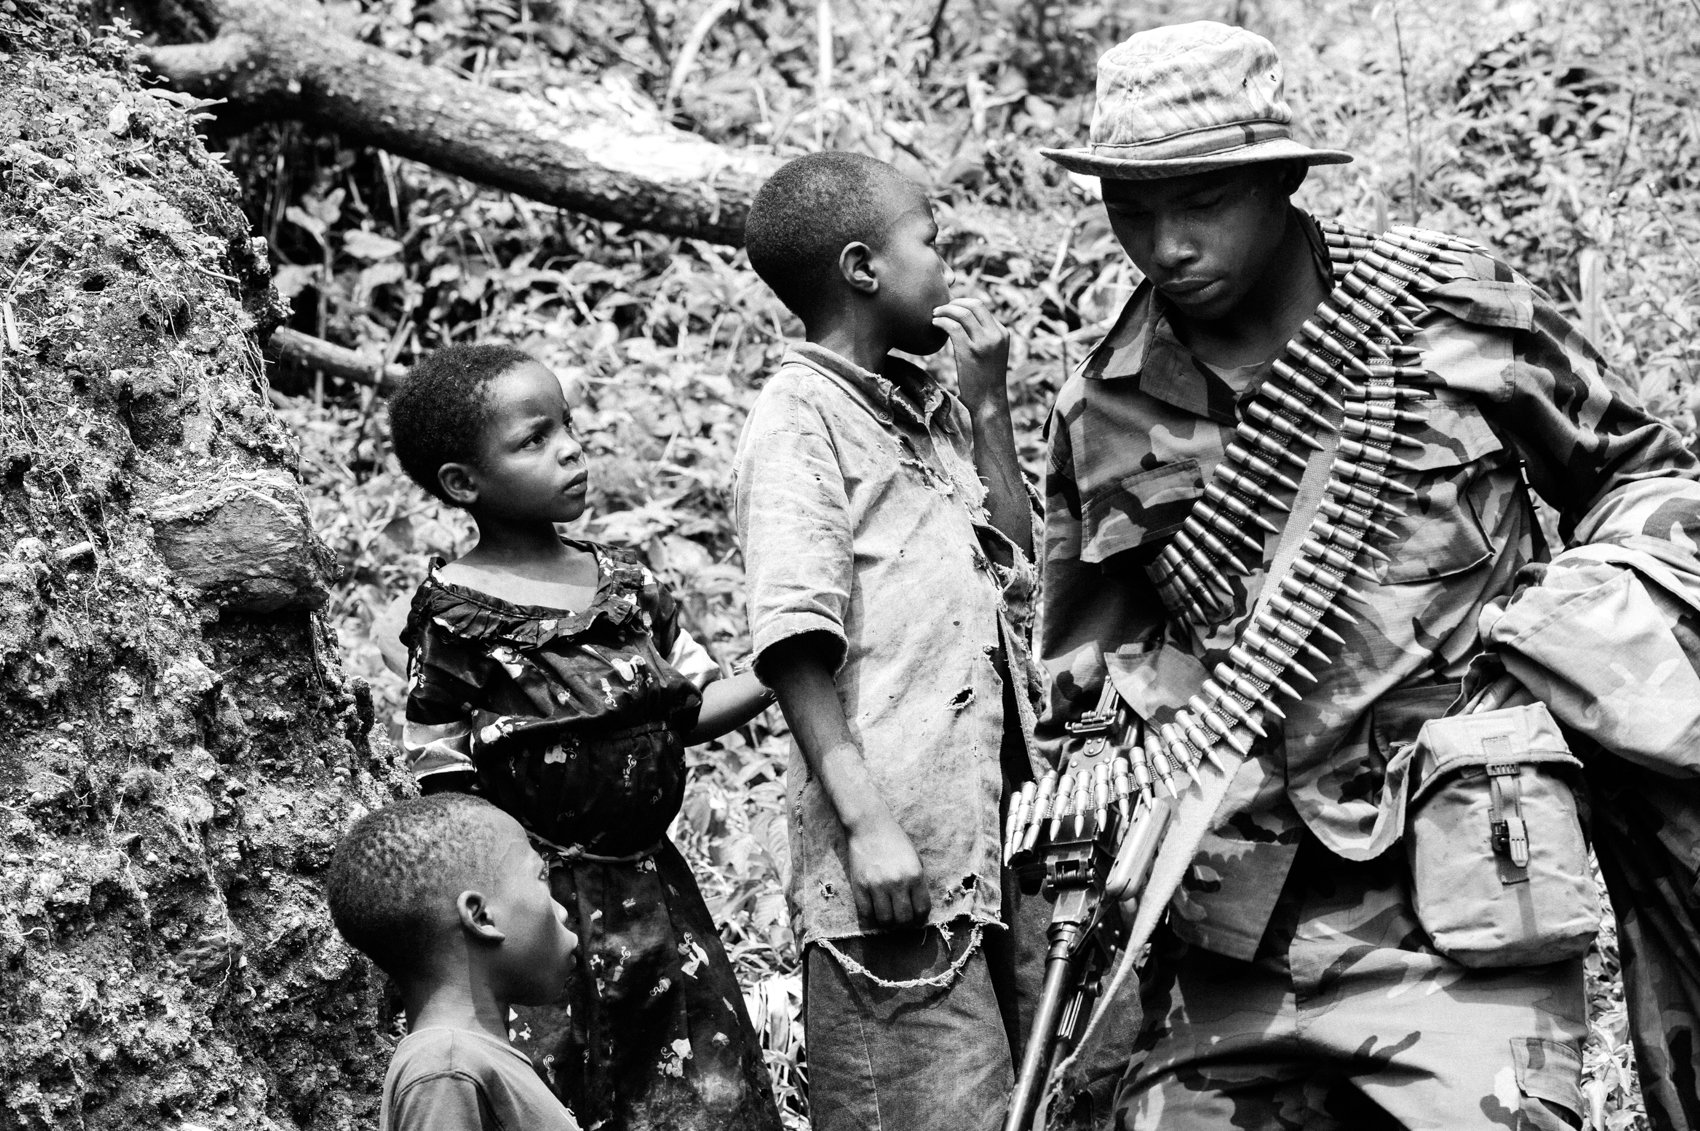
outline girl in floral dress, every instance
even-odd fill
[[[726,733],[759,712],[771,699],[750,674],[721,680],[707,653],[679,626],[677,602],[646,567],[607,546],[559,537],[553,524],[578,518],[585,506],[585,457],[555,375],[525,353],[502,346],[453,346],[425,358],[390,403],[393,443],[406,471],[429,492],[473,515],[480,535],[475,548],[451,564],[435,563],[413,600],[405,637],[411,653],[404,745],[423,790],[468,789],[508,811],[526,827],[550,862],[553,894],[574,915],[580,961],[561,1005],[522,1011],[517,1041],[588,1130],[777,1129],[781,1127],[759,1046],[714,924],[687,864],[665,833],[683,798],[684,746]]]

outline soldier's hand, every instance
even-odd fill
[[[923,867],[908,837],[892,817],[885,815],[850,831],[848,837],[848,872],[858,913],[864,921],[871,920],[881,926],[899,926],[924,923],[930,912],[930,899]]]
[[[995,403],[1007,405],[1006,387],[1009,352],[1009,335],[1007,329],[994,318],[986,301],[979,298],[961,298],[937,307],[933,313],[933,324],[944,330],[952,343],[957,364],[960,395],[965,403],[974,408],[995,395]]]

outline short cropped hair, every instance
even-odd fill
[[[395,979],[402,980],[420,973],[428,956],[425,942],[435,934],[458,892],[482,885],[497,869],[495,853],[502,845],[502,826],[493,818],[502,811],[470,794],[446,792],[398,801],[360,817],[346,834],[333,856],[327,881],[327,896],[334,925],[347,941]]]
[[[389,402],[389,419],[392,443],[405,472],[423,488],[442,501],[455,505],[441,487],[438,474],[443,465],[450,462],[475,464],[483,429],[488,421],[487,385],[503,372],[536,359],[523,351],[506,345],[452,345],[435,351],[416,363]]]
[[[894,187],[917,187],[888,163],[862,154],[830,151],[800,156],[780,168],[758,191],[745,222],[745,245],[752,268],[791,311],[808,324],[822,311],[822,303],[833,294],[840,253],[846,244],[858,241],[877,247],[884,236],[888,215],[883,193]]]

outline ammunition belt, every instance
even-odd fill
[[[1374,543],[1393,537],[1383,522],[1404,513],[1395,497],[1417,493],[1394,475],[1417,470],[1393,448],[1421,443],[1398,429],[1423,422],[1412,407],[1428,397],[1421,351],[1409,344],[1427,307],[1423,292],[1454,277],[1445,266],[1478,249],[1437,232],[1399,226],[1373,238],[1363,230],[1320,221],[1336,286],[1287,346],[1261,387],[1243,402],[1233,440],[1177,534],[1159,553],[1149,570],[1170,612],[1206,628],[1232,617],[1238,600],[1230,576],[1248,577],[1264,556],[1263,534],[1283,534],[1274,517],[1289,512],[1300,487],[1287,470],[1303,473],[1306,453],[1326,451],[1319,437],[1329,432],[1333,455],[1326,484],[1290,568],[1267,576],[1277,590],[1264,593],[1201,689],[1165,720],[1146,720],[1144,740],[1102,763],[1097,756],[1027,787],[1013,800],[1005,841],[1015,850],[1034,844],[1040,823],[1097,812],[1100,827],[1107,806],[1127,817],[1138,795],[1179,794],[1204,758],[1229,765],[1224,748],[1249,756],[1251,736],[1266,737],[1265,717],[1284,718],[1277,700],[1300,697],[1291,681],[1311,682],[1344,640],[1322,622],[1331,615],[1352,620],[1342,606],[1359,583],[1375,585],[1379,578],[1362,562],[1387,560]],[[1102,744],[1117,699],[1106,676],[1106,694],[1079,732]]]

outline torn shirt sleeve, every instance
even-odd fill
[[[854,580],[853,517],[844,475],[823,421],[792,398],[782,396],[760,399],[747,424],[734,469],[734,512],[745,565],[752,654],[759,674],[764,653],[775,644],[805,633],[824,633],[835,644],[829,662],[834,670],[843,664],[847,643],[845,627]]]

